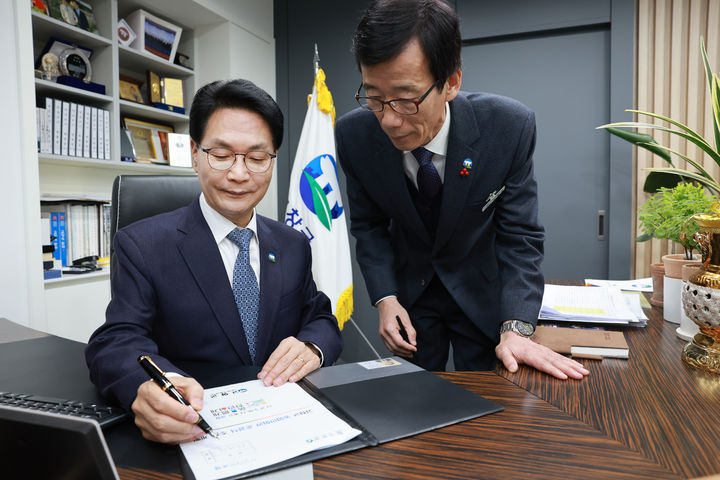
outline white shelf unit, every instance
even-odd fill
[[[173,19],[154,11],[152,2],[124,2],[120,0],[94,0],[93,4],[94,14],[98,27],[98,33],[91,33],[37,12],[31,12],[33,51],[33,62],[36,62],[48,41],[55,38],[92,50],[92,81],[106,86],[105,95],[35,78],[36,101],[42,106],[42,98],[49,97],[99,107],[110,111],[110,160],[73,156],[38,153],[39,185],[40,199],[59,196],[80,200],[88,196],[110,199],[113,179],[119,174],[164,174],[193,175],[192,169],[159,164],[148,164],[120,161],[120,130],[125,116],[147,121],[172,125],[175,131],[187,133],[189,118],[187,114],[180,114],[125,100],[119,97],[119,78],[121,74],[144,80],[147,69],[167,77],[183,78],[185,102],[191,99],[196,87],[193,70],[177,65],[148,53],[119,45],[114,36],[116,22],[135,9],[141,8],[164,17],[173,23]],[[102,323],[105,309],[110,297],[109,284],[109,268],[99,272],[65,275],[59,279],[44,280],[46,320],[50,332],[85,341],[92,330]],[[180,51],[194,58],[193,27],[182,25]],[[82,298],[83,309],[74,309],[69,306],[79,304]],[[74,311],[72,323],[67,320],[70,311]],[[186,7],[194,3],[185,1]]]
[[[18,74],[0,76],[0,92],[5,104],[4,128],[8,135],[7,159],[15,159],[0,177],[0,200],[6,205],[0,214],[5,233],[0,238],[0,249],[14,254],[0,256],[0,316],[37,329],[80,341],[86,341],[91,331],[102,322],[110,294],[108,272],[68,276],[60,280],[44,281],[41,273],[40,204],[42,198],[110,198],[113,179],[119,174],[163,174],[194,175],[193,169],[120,161],[120,132],[122,116],[172,125],[177,132],[187,133],[189,102],[198,86],[218,79],[249,78],[273,95],[275,91],[275,49],[273,31],[272,1],[258,0],[231,3],[224,0],[90,0],[99,33],[91,33],[31,10],[28,0],[11,0],[8,13],[0,17],[0,51],[9,62],[8,70]],[[36,149],[35,107],[44,96],[100,107],[110,111],[111,159],[103,160],[38,153]],[[139,7],[183,28],[178,51],[189,56],[192,68],[176,65],[147,53],[119,45],[114,34],[117,22]],[[92,81],[105,85],[107,91],[102,95],[34,78],[32,72],[37,58],[51,36],[92,49]],[[184,80],[185,115],[119,99],[119,75],[123,74],[144,80],[146,70]],[[271,198],[265,211],[259,206],[261,213],[275,216],[277,200]]]

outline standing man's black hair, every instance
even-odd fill
[[[458,18],[453,9],[444,0],[378,0],[369,7],[357,27],[353,41],[353,51],[358,67],[362,65],[375,65],[391,59],[398,55],[412,38],[417,38],[429,62],[431,73],[438,82],[438,89],[442,89],[445,82],[452,74],[461,69],[461,50],[462,44]]]
[[[222,108],[234,108],[247,110],[259,114],[266,122],[270,130],[274,148],[279,149],[283,136],[283,114],[276,102],[269,94],[249,80],[235,79],[236,80],[217,81],[207,84],[198,90],[193,100],[189,116],[189,135],[197,143],[201,142],[204,136],[208,120],[215,111]]]

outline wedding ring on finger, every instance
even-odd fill
[[[303,367],[305,365],[307,361],[305,360],[300,356],[297,356],[299,357],[295,357],[302,363]]]

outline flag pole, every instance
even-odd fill
[[[361,337],[371,350],[378,360],[382,358],[373,346],[362,330],[360,328],[355,321],[351,315],[348,320],[357,330]],[[319,62],[320,62],[317,44],[316,42],[314,45],[314,52],[313,61],[314,73],[316,76],[319,69]]]
[[[357,329],[357,330],[366,343],[375,355],[379,361],[382,357],[379,354],[375,349],[369,340],[365,335],[364,333],[359,327],[352,316],[351,315],[348,321]]]
[[[319,61],[320,61],[319,57],[317,44],[315,42],[314,47],[314,54],[313,61],[314,69],[314,73],[317,74],[319,67]]]

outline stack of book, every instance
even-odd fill
[[[569,354],[577,358],[589,358],[593,359],[610,358],[629,358],[629,348],[624,336],[623,332],[578,328],[555,328],[547,326],[538,326],[532,338],[535,342],[545,346],[558,353]]]
[[[61,277],[60,263],[55,261],[54,254],[55,248],[51,234],[50,219],[48,215],[41,215],[41,235],[42,249],[43,275],[45,280],[53,278],[57,278]]]
[[[96,256],[102,259],[109,258],[110,250],[110,205],[106,203],[70,201],[46,203],[41,206],[41,211],[48,215],[50,219],[50,234],[53,238],[54,252],[54,257],[65,267],[73,265],[73,261],[85,257]],[[102,260],[97,263],[103,264]]]

